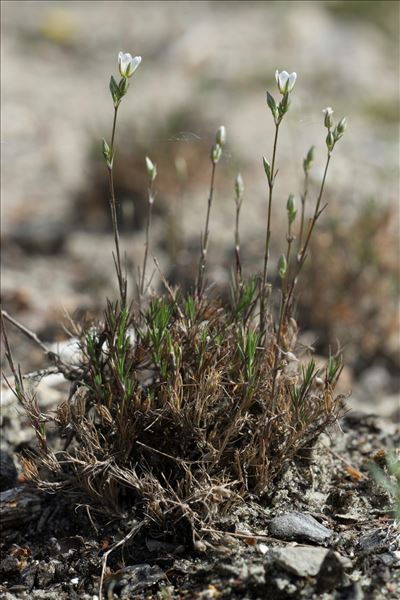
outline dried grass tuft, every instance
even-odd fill
[[[109,304],[101,326],[81,332],[82,360],[74,394],[58,407],[55,415],[41,415],[35,402],[24,401],[39,442],[36,456],[30,458],[27,473],[43,489],[76,494],[77,489],[90,498],[94,506],[119,514],[131,508],[164,531],[196,536],[217,517],[251,494],[261,495],[267,492],[288,463],[303,449],[311,447],[319,434],[336,420],[341,408],[341,400],[333,392],[340,370],[339,362],[332,359],[324,373],[317,370],[312,359],[306,368],[292,367],[296,346],[295,324],[291,318],[284,324],[281,337],[282,358],[279,362],[274,393],[271,398],[276,334],[269,330],[267,343],[259,346],[253,299],[248,293],[249,283],[236,303],[226,305],[195,296],[181,297],[178,293],[164,297],[153,296],[147,309],[138,315],[118,304]],[[55,452],[46,441],[45,429],[51,423],[67,442],[65,449]]]

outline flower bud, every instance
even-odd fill
[[[303,169],[305,173],[308,173],[313,163],[314,157],[314,152],[315,148],[313,145],[309,150],[306,157],[303,162]]]
[[[335,141],[337,141],[342,137],[347,126],[347,121],[345,117],[339,121],[334,131],[334,135]]]
[[[153,183],[156,177],[157,173],[157,168],[155,164],[151,161],[149,157],[146,156],[145,160],[147,173],[150,183]]]
[[[277,69],[275,73],[275,78],[278,85],[279,90],[282,95],[287,94],[291,92],[295,84],[298,75],[294,72],[290,74],[286,71],[279,72]]]
[[[113,154],[110,147],[105,139],[103,137],[102,144],[102,152],[108,168],[111,169],[113,164]]]
[[[295,199],[293,194],[290,194],[287,201],[287,213],[288,217],[289,225],[292,225],[296,217],[297,211],[296,206]]]
[[[235,192],[236,200],[238,203],[241,199],[243,195],[244,191],[244,184],[243,179],[240,173],[236,176],[235,183]]]
[[[216,143],[220,145],[222,147],[225,145],[226,141],[226,130],[224,126],[220,126],[217,132],[216,137]]]
[[[217,164],[219,161],[221,157],[222,153],[222,148],[220,144],[218,143],[217,143],[213,145],[211,152],[211,159],[213,163],[213,164]]]
[[[332,108],[328,106],[327,108],[323,109],[323,111],[322,111],[324,114],[325,115],[324,122],[325,127],[329,129],[333,127],[333,114],[334,112]]]
[[[265,156],[263,156],[263,164],[265,172],[266,175],[269,182],[271,182],[271,166]]]
[[[347,126],[347,121],[346,117],[343,117],[339,122],[337,126],[338,134],[339,132],[342,136]]]
[[[334,146],[335,142],[334,136],[330,130],[326,138],[326,144],[329,152],[331,152]]]
[[[282,279],[285,277],[287,270],[287,262],[286,258],[284,254],[282,254],[279,259],[278,264],[278,272],[281,279]]]

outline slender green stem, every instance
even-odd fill
[[[197,292],[198,298],[201,298],[203,292],[203,288],[204,274],[206,266],[209,235],[209,224],[211,208],[213,197],[216,166],[216,162],[212,162],[212,168],[210,190],[208,200],[207,212],[206,215],[205,230],[201,240],[201,254],[199,263],[199,267],[197,285]]]
[[[240,245],[239,224],[241,204],[241,200],[236,203],[235,232],[235,246],[236,268],[236,291],[238,295],[241,286],[242,280],[242,270],[240,256]]]
[[[265,244],[264,266],[263,271],[263,275],[260,293],[260,331],[261,337],[265,332],[265,311],[266,289],[268,270],[269,251],[271,234],[271,215],[273,191],[275,176],[275,163],[279,128],[280,122],[278,121],[275,125],[275,134],[274,138],[271,171],[268,181],[269,188],[268,205],[267,226]]]
[[[148,208],[146,228],[146,234],[145,249],[141,279],[140,292],[142,296],[144,294],[145,280],[145,276],[148,256],[150,231],[151,226],[152,208],[154,200],[152,189],[152,184],[151,182],[148,194]]]
[[[321,203],[325,186],[326,179],[331,158],[331,152],[328,152],[327,159],[321,184],[313,215],[310,220],[310,224],[308,230],[304,243],[298,255],[297,264],[297,268],[294,275],[288,292],[286,306],[286,313],[290,306],[293,299],[294,293],[298,280],[298,278],[303,267],[307,256],[307,252],[309,245],[312,233],[315,227],[317,221],[321,213]]]
[[[116,202],[113,173],[113,159],[108,167],[110,202],[110,209],[114,234],[115,252],[114,259],[120,293],[121,303],[124,307],[126,304],[127,281],[123,274],[122,269],[121,257],[120,252],[119,233]],[[111,157],[114,157],[114,144],[118,109],[118,105],[114,107],[114,115],[110,148]]]
[[[112,132],[110,149],[111,148],[112,151],[114,148],[114,144],[116,129],[117,116],[118,110],[118,106],[120,105],[118,105],[114,107],[114,114]]]
[[[322,198],[323,194],[328,170],[331,157],[331,152],[328,152],[323,178],[321,184],[319,195],[317,201],[314,212],[307,235],[304,245],[301,251],[301,258],[303,262],[301,265],[303,264],[306,256],[306,251],[307,251],[311,236],[316,223],[320,214],[320,210]]]
[[[287,268],[287,273],[283,281],[282,282],[282,287],[283,291],[287,292],[290,269],[290,265],[291,253],[292,244],[294,239],[291,232],[291,227],[289,224],[288,236],[287,240],[288,244],[286,256]]]
[[[301,198],[301,215],[300,228],[298,244],[298,251],[300,252],[302,245],[303,236],[304,228],[305,212],[306,202],[308,193],[308,189],[309,177],[307,170],[305,174],[304,187],[303,194]]]

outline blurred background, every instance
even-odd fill
[[[337,119],[347,116],[348,130],[335,149],[325,194],[330,205],[321,218],[304,278],[297,312],[304,342],[324,356],[341,341],[346,363],[341,389],[353,391],[348,406],[372,411],[399,420],[399,123],[399,3],[390,1],[206,2],[159,1],[147,2],[2,2],[2,298],[4,308],[49,342],[61,341],[66,335],[60,324],[65,310],[78,319],[101,313],[106,297],[116,297],[105,165],[101,153],[101,139],[110,137],[113,109],[108,87],[110,74],[118,75],[117,56],[120,49],[144,58],[119,111],[115,175],[121,214],[122,243],[133,274],[142,261],[147,192],[144,156],[149,155],[158,167],[152,248],[169,280],[191,287],[198,259],[199,237],[205,214],[210,174],[209,150],[219,125],[227,128],[227,145],[218,168],[211,226],[208,277],[224,294],[229,288],[230,270],[233,264],[234,178],[240,170],[246,187],[241,222],[242,256],[245,273],[262,269],[267,193],[261,155],[271,156],[273,123],[266,101],[266,89],[276,96],[275,69],[298,72],[291,108],[281,128],[278,151],[271,264],[275,264],[284,247],[285,207],[289,192],[299,198],[303,185],[302,162],[311,144],[316,146],[310,193],[310,210],[316,196],[326,155],[322,108],[332,105]],[[42,366],[41,353],[9,326],[14,353],[24,372]]]

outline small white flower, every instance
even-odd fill
[[[275,74],[275,78],[278,85],[279,90],[282,95],[286,93],[290,93],[294,86],[298,75],[294,72],[290,74],[286,71],[282,71],[276,70]]]
[[[139,66],[141,62],[142,58],[139,56],[132,57],[131,53],[124,53],[121,51],[118,56],[118,60],[119,68],[120,73],[123,78],[130,78]]]

